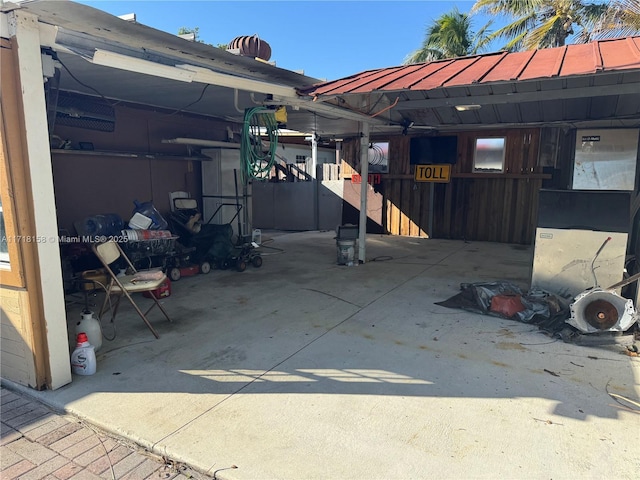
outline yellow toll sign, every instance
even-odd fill
[[[440,165],[416,165],[415,174],[415,181],[427,182],[448,183],[450,182],[451,170],[451,165],[447,164]]]

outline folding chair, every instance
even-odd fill
[[[101,319],[108,302],[111,310],[111,322],[115,320],[120,301],[125,295],[156,338],[160,337],[148,320],[147,315],[156,304],[170,323],[172,321],[166,311],[153,293],[150,295],[154,302],[144,314],[130,295],[134,293],[152,291],[158,288],[166,279],[166,275],[159,270],[152,275],[146,272],[138,272],[117,242],[111,241],[103,243],[96,243],[92,244],[93,251],[109,273],[110,279],[106,287],[106,295],[99,314]],[[127,263],[132,273],[118,277],[111,266],[117,260],[122,257]],[[117,302],[112,306],[110,300],[112,295],[117,295]]]

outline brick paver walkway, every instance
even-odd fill
[[[0,438],[0,479],[5,480],[19,479],[24,480],[105,480],[174,479],[178,480],[211,478],[195,471],[187,466],[149,453],[141,447],[106,434],[70,416],[57,414],[33,399],[1,386],[0,391],[1,397],[0,418],[1,427]]]

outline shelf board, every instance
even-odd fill
[[[92,150],[53,149],[50,150],[52,154],[74,155],[81,156],[92,156],[113,157],[137,159],[150,160],[181,160],[204,161],[211,161],[211,158],[203,155],[201,156],[189,156],[157,153],[153,154],[114,151]]]

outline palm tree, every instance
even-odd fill
[[[574,35],[577,41],[588,41],[591,32],[595,30],[610,9],[610,2],[593,3],[585,0],[477,0],[472,8],[471,13],[481,12],[494,16],[507,16],[513,21],[490,35],[491,40],[498,38],[504,38],[508,40],[504,48],[510,51],[523,49],[527,50],[562,46],[566,44],[568,38]],[[628,0],[629,3],[637,3],[637,0]]]
[[[601,39],[621,37],[636,35],[640,32],[640,2],[637,0],[612,0],[606,13],[596,27],[591,35],[586,37],[584,41],[589,41],[590,38],[595,39]]]
[[[442,15],[434,21],[432,25],[427,28],[426,35],[421,48],[412,53],[406,57],[404,64],[411,64],[449,58],[461,57],[478,53],[486,45],[486,32],[491,23],[486,24],[476,35],[471,29],[472,22],[468,14],[459,12],[455,7],[451,12]]]

